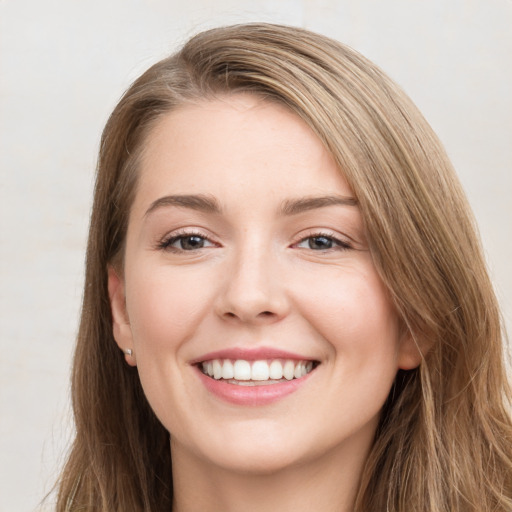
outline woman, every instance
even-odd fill
[[[127,90],[108,122],[103,135],[88,248],[85,294],[73,374],[73,398],[77,435],[61,481],[58,510],[227,511],[231,510],[442,511],[504,511],[512,509],[512,430],[499,313],[466,200],[440,143],[411,101],[379,69],[352,50],[321,36],[297,28],[251,23],[208,31],[191,39],[180,52],[154,65]]]

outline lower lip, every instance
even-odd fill
[[[311,374],[310,373],[300,378],[274,384],[248,386],[231,384],[223,380],[217,380],[207,376],[197,367],[197,371],[202,382],[208,391],[225,401],[236,405],[253,406],[261,406],[275,402],[298,390]]]

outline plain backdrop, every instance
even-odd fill
[[[69,370],[78,321],[82,289],[84,253],[97,150],[102,127],[120,95],[145,68],[178,47],[189,36],[207,27],[246,21],[279,22],[309,28],[348,43],[381,66],[417,103],[444,143],[465,187],[479,224],[488,261],[509,329],[512,316],[512,0],[272,0],[83,0],[0,0],[0,280],[0,512],[34,511],[56,478],[73,430],[69,404]]]

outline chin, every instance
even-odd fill
[[[241,454],[231,457],[216,457],[212,461],[216,466],[232,473],[255,476],[267,476],[275,474],[290,468],[296,465],[300,465],[300,461],[292,457],[285,457],[272,451],[274,453],[255,453],[253,452]],[[271,452],[270,448],[266,451]]]
[[[257,436],[249,434],[242,436],[227,435],[218,442],[212,442],[204,449],[203,453],[213,465],[228,471],[243,474],[262,475],[269,475],[303,463],[309,458],[309,451],[305,445],[304,440],[295,439],[288,435],[274,435],[270,432],[264,433],[260,431]],[[229,445],[225,443],[229,438]]]

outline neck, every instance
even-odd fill
[[[357,443],[337,449],[317,460],[310,460],[271,472],[250,472],[244,473],[219,467],[186,451],[176,443],[172,443],[174,501],[172,512],[217,512],[221,510],[225,512],[261,512],[271,510],[278,510],[282,512],[308,512],[312,510],[321,510],[325,512],[352,512],[360,478],[368,450],[361,451],[361,446]]]

